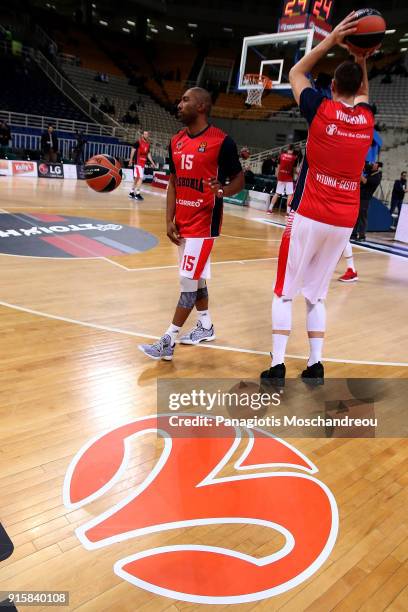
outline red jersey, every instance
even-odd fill
[[[169,149],[170,161],[170,170],[174,177],[176,196],[176,203],[175,222],[181,236],[185,238],[190,237],[205,238],[218,236],[221,228],[223,209],[223,199],[217,197],[203,182],[215,176],[224,185],[227,178],[232,178],[242,171],[236,145],[232,139],[219,128],[209,125],[199,133],[193,136],[188,133],[187,128],[183,129],[172,138]]]
[[[150,150],[150,142],[141,137],[134,145],[135,150],[134,161],[135,165],[140,165],[138,166],[144,167],[146,163],[148,154]]]
[[[360,200],[360,180],[368,150],[373,140],[374,126],[374,117],[371,107],[367,104],[361,103],[351,107],[340,101],[329,100],[311,88],[307,88],[302,91],[300,99],[300,111],[309,123],[309,131],[306,149],[306,153],[290,207],[303,216],[331,225],[343,227],[354,227],[358,215]]]
[[[282,153],[279,159],[279,165],[278,176],[277,178],[279,182],[293,182],[293,174],[297,159],[297,157],[294,153],[286,152]]]

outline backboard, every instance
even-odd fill
[[[311,50],[313,42],[314,29],[307,29],[298,31],[269,34],[264,34],[244,38],[243,42],[240,66],[237,85],[237,90],[245,90],[249,88],[244,82],[244,75],[250,73],[259,73],[271,79],[273,84],[273,90],[290,89],[289,78],[289,71],[295,63]],[[256,85],[251,85],[251,88],[256,88]]]

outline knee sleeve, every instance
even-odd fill
[[[197,293],[197,300],[208,298],[208,290],[206,285],[200,287],[200,282],[199,280],[199,285]]]
[[[178,304],[178,306],[183,308],[190,309],[194,308],[197,297],[198,284],[198,280],[190,279],[180,275],[180,284],[181,292]]]
[[[306,299],[307,313],[307,331],[314,332],[324,332],[326,328],[326,309],[324,300],[318,300],[316,304],[312,304],[309,300]]]
[[[275,295],[272,302],[272,324],[273,330],[291,330],[292,326],[292,299],[286,299],[283,297],[279,297]]]
[[[178,306],[183,308],[190,309],[194,308],[197,298],[197,292],[182,292],[179,299]]]

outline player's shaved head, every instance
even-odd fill
[[[209,92],[203,88],[199,87],[194,87],[189,90],[190,94],[194,97],[198,105],[203,106],[205,114],[208,116],[211,110],[212,102],[211,96]]]
[[[211,110],[211,106],[212,102],[210,93],[206,90],[200,87],[194,87],[185,91],[178,106],[178,113],[179,117],[184,124],[188,126],[200,121],[207,120]]]

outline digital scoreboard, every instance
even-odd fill
[[[316,37],[322,39],[330,32],[332,28],[330,24],[333,12],[334,4],[334,0],[283,0],[282,16],[279,22],[278,32],[290,32],[315,27]]]

